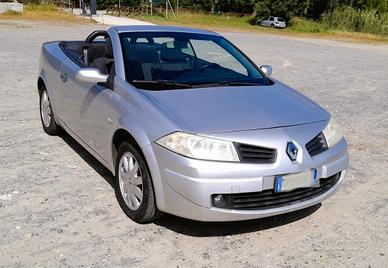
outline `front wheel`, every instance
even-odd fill
[[[59,126],[56,124],[49,97],[47,91],[45,87],[42,87],[40,91],[40,115],[42,126],[45,132],[50,135],[57,135],[59,132]]]
[[[119,148],[116,160],[116,171],[115,190],[117,199],[122,209],[128,217],[138,223],[145,223],[150,222],[159,217],[160,213],[156,206],[154,191],[149,171],[145,159],[133,145],[127,142],[123,142]]]

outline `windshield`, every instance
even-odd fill
[[[180,88],[246,85],[268,85],[269,81],[262,74],[251,61],[229,42],[225,39],[221,37],[212,35],[174,32],[137,32],[133,33],[124,33],[120,35],[126,72],[126,78],[128,82],[139,88],[152,90],[175,89]]]

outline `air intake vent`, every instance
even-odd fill
[[[328,178],[320,178],[320,186],[316,188],[301,188],[288,192],[276,193],[272,190],[265,190],[261,192],[257,192],[233,194],[222,194],[223,201],[222,205],[217,205],[213,200],[213,206],[226,209],[245,210],[261,210],[281,207],[290,205],[309,200],[319,196],[331,189],[335,185],[337,184],[340,178],[340,173],[339,173]],[[212,201],[216,195],[212,195]]]
[[[276,160],[276,151],[275,149],[267,148],[256,146],[244,144],[235,144],[238,153],[240,158],[240,161],[244,163],[256,163],[263,164],[274,163]]]
[[[319,154],[323,152],[328,149],[327,143],[325,138],[323,132],[322,132],[306,144],[306,148],[310,155],[310,156],[314,156]]]

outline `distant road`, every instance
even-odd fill
[[[109,15],[107,15],[105,11],[99,10],[98,9],[97,14],[98,15],[93,15],[93,20],[101,24],[108,25],[152,25],[154,24],[136,19],[134,19],[125,17],[121,17]],[[73,13],[77,15],[81,15],[81,10],[79,9],[73,9]],[[88,18],[90,17],[85,17]]]

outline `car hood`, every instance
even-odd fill
[[[310,123],[320,121],[327,120],[331,117],[326,111],[313,101],[289,87],[277,81],[274,85],[268,86],[221,87],[155,91],[143,91],[146,96],[171,120],[176,123],[181,130],[193,133],[211,133],[273,128],[291,126]]]

